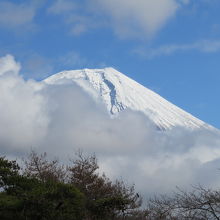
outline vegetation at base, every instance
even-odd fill
[[[97,172],[99,167],[95,156],[86,157],[80,152],[77,158],[73,160],[70,166],[60,165],[59,160],[48,160],[46,154],[39,155],[32,151],[24,163],[25,165],[23,169],[20,168],[16,161],[12,161],[8,160],[4,157],[0,157],[0,219],[5,220],[36,220],[57,220],[106,220],[114,219],[118,220],[127,218],[132,219],[138,219],[142,215],[141,204],[141,197],[135,191],[133,186],[126,186],[124,182],[117,180],[113,182],[103,174],[102,176]]]
[[[24,167],[22,170],[16,161],[10,161],[4,157],[0,157],[0,220],[7,220],[68,220],[167,220],[182,220],[186,219],[199,220],[220,220],[220,190],[216,190],[206,189],[201,186],[194,187],[190,193],[179,189],[171,195],[161,195],[149,200],[145,209],[141,208],[142,201],[141,197],[135,191],[134,186],[128,186],[122,181],[112,181],[103,174],[98,174],[98,164],[95,156],[91,156],[85,157],[82,153],[78,153],[78,157],[72,160],[71,165],[67,166],[61,165],[58,160],[48,160],[46,153],[39,156],[36,152],[32,152],[24,162]]]

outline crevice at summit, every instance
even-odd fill
[[[103,81],[109,89],[110,91],[109,95],[110,97],[111,107],[110,112],[111,114],[115,114],[117,112],[121,112],[120,111],[125,109],[123,105],[121,104],[123,103],[118,103],[117,100],[117,94],[116,89],[114,85],[114,84],[105,77],[104,73],[102,73],[102,75]],[[118,110],[116,111],[114,110],[115,107]]]

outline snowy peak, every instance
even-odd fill
[[[129,78],[123,74],[112,68],[106,68],[104,69],[89,69],[65,71],[55,74],[44,80],[48,84],[68,84],[73,82],[76,83],[93,96],[100,96],[105,104],[110,114],[115,115],[119,112],[127,108],[131,109],[131,110],[143,112],[156,126],[162,130],[169,129],[176,126],[180,126],[192,129],[205,128],[212,128],[212,127],[169,102],[154,92],[144,87],[135,81]]]

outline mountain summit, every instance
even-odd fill
[[[68,84],[73,82],[77,84],[93,96],[100,96],[105,104],[110,114],[115,115],[125,109],[129,109],[143,113],[161,130],[171,129],[173,127],[179,126],[191,129],[197,129],[204,128],[209,129],[213,127],[198,119],[163,98],[159,95],[147,88],[146,88],[123,74],[112,68],[107,68],[103,69],[89,69],[65,71],[53,75],[44,80],[45,83],[50,84]]]

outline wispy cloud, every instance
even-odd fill
[[[48,8],[48,12],[54,14],[59,14],[66,13],[70,11],[74,11],[72,10],[76,9],[76,3],[72,2],[74,1],[68,0],[57,0]]]
[[[38,4],[34,1],[30,1],[23,3],[18,3],[11,1],[4,0],[0,2],[0,26],[6,28],[10,29],[14,29],[18,28],[25,27],[32,25],[33,20],[36,14],[36,10],[37,10],[39,4]]]
[[[198,51],[205,53],[214,53],[220,51],[220,40],[202,40],[197,42],[189,44],[173,44],[165,45],[155,48],[141,48],[134,50],[134,52],[148,59],[150,59],[161,56],[167,56],[180,52],[184,52],[193,50]]]
[[[77,68],[85,66],[88,66],[89,62],[86,58],[83,57],[78,53],[74,51],[72,51],[68,53],[60,58],[60,62],[61,62],[63,66],[68,67],[72,67],[73,69],[73,67]]]
[[[92,59],[88,59],[87,57],[82,55],[82,54],[76,51],[69,51],[69,52],[65,54],[58,58],[57,57],[58,63],[60,63],[62,67],[62,68],[69,69],[74,69],[91,68],[101,68],[106,67],[106,65],[104,61],[100,62],[100,61],[98,62]]]
[[[116,35],[121,38],[149,38],[156,34],[176,13],[179,9],[189,2],[186,0],[137,0],[136,1],[130,0],[123,0],[119,1],[115,0],[85,0],[73,5],[69,0],[56,0],[47,12],[63,16],[66,23],[72,27],[72,33],[77,35],[92,29],[102,27],[106,27],[111,28]]]
[[[95,0],[90,4],[94,4],[94,7],[98,8],[98,10],[106,13],[109,18],[110,24],[115,32],[118,36],[123,38],[132,37],[140,37],[141,35],[145,36],[151,36],[157,32],[172,16],[174,16],[179,6],[175,0],[139,0],[135,1],[131,0],[124,0],[120,1],[114,0],[109,1],[107,0]]]
[[[77,36],[88,31],[92,29],[100,22],[94,21],[93,15],[92,14],[88,15],[89,11],[88,9],[87,11],[87,5],[86,1],[82,1],[79,3],[74,2],[70,0],[57,0],[53,2],[53,3],[47,10],[48,14],[55,16],[60,16],[64,23],[69,26],[69,30],[70,34]]]

